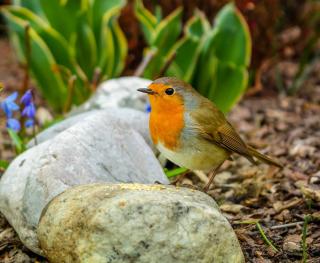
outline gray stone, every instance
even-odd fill
[[[27,149],[28,148],[32,147],[54,137],[58,134],[70,127],[81,121],[86,120],[84,119],[92,114],[94,114],[99,111],[92,110],[94,111],[85,112],[65,119],[59,122],[54,124],[48,128],[43,131],[39,133],[35,136],[36,138],[31,140],[27,145]]]
[[[109,120],[110,119],[114,120],[122,125],[128,125],[140,133],[146,141],[151,147],[154,147],[151,140],[149,132],[149,118],[148,114],[138,111],[126,108],[114,108],[110,107],[103,110],[94,110],[78,114],[65,119],[52,126],[48,128],[36,135],[36,140],[38,144],[43,142],[54,137],[63,131],[80,122],[86,122],[87,118],[96,114],[101,114],[101,119],[105,120],[105,119]],[[35,138],[28,143],[27,147],[29,148],[35,145]]]
[[[128,123],[107,111],[98,112],[90,115],[57,135],[51,139],[31,148],[13,160],[0,181],[0,210],[15,229],[25,245],[35,252],[41,254],[39,249],[35,231],[42,210],[53,197],[72,186],[98,182],[134,182],[150,184],[156,181],[166,184],[168,181],[161,167],[143,136],[146,138],[145,128],[138,126],[142,124],[141,117],[145,113],[127,109],[117,109],[126,112],[125,116],[136,115],[136,128],[133,119]]]
[[[38,236],[41,247],[49,260],[53,263],[73,262],[82,263],[86,262],[105,263],[109,262],[116,263],[154,263],[158,262],[173,263],[207,263],[244,262],[243,254],[236,236],[231,226],[220,212],[218,207],[211,197],[201,192],[184,188],[176,188],[168,186],[156,185],[124,184],[91,184],[72,188],[53,199],[44,211],[38,226]]]
[[[137,91],[138,88],[146,88],[151,82],[151,80],[135,77],[123,77],[109,80],[104,82],[100,85],[95,93],[87,102],[71,111],[71,115],[77,114],[95,109],[103,109],[109,107],[125,107],[145,111],[145,109],[148,99],[146,95],[142,93]]]

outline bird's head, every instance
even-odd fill
[[[151,106],[152,111],[173,112],[179,110],[186,107],[189,108],[195,105],[198,100],[197,98],[199,95],[189,84],[183,81],[176,78],[170,77],[165,77],[154,80],[147,88],[138,89],[138,91],[145,93],[149,95]]]

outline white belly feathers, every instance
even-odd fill
[[[227,153],[219,147],[215,145],[210,143],[202,144],[201,147],[201,152],[196,144],[189,146],[183,147],[177,150],[173,151],[167,148],[160,142],[157,145],[157,147],[162,154],[168,159],[177,165],[181,167],[187,168],[191,170],[197,170],[208,171],[216,167],[227,158]]]

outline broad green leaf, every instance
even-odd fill
[[[99,60],[98,65],[102,71],[102,75],[105,77],[111,78],[113,75],[114,68],[116,57],[115,59],[116,54],[115,49],[116,49],[115,44],[115,42],[113,38],[113,34],[111,29],[112,23],[112,19],[116,16],[117,16],[120,10],[119,8],[113,8],[111,9],[105,13],[102,21],[103,21],[101,26],[100,41],[98,44],[98,50],[100,51],[99,56]]]
[[[216,32],[215,36],[210,44],[210,48],[214,49],[215,54],[221,61],[233,63],[236,65],[243,65],[248,66],[250,62],[251,54],[251,40],[249,30],[246,22],[241,14],[236,8],[233,3],[230,3],[225,6],[218,14],[215,20],[215,25],[214,25]]]
[[[25,59],[24,52],[22,46],[23,43],[21,43],[19,38],[16,32],[10,30],[9,33],[9,35],[10,41],[15,51],[15,56],[16,54],[17,58],[20,62],[20,63],[25,64]]]
[[[103,19],[106,13],[113,9],[119,10],[119,14],[121,9],[126,3],[126,0],[94,0],[92,3],[92,17],[93,29],[96,39],[97,42],[101,41],[100,40],[101,28],[103,21]]]
[[[112,73],[112,77],[116,77],[120,75],[125,65],[125,59],[127,55],[128,48],[127,45],[127,41],[122,30],[121,29],[117,20],[113,19],[111,26],[111,30],[113,38],[114,46],[115,57],[113,69]]]
[[[5,160],[0,160],[0,173],[2,169],[2,171],[3,171],[7,169],[9,165],[9,162]]]
[[[16,132],[11,129],[8,129],[8,132],[11,139],[16,149],[16,151],[18,154],[22,153],[25,149],[26,148],[25,145],[22,140]]]
[[[162,13],[162,9],[160,5],[158,3],[155,7],[155,16],[158,24],[159,23],[160,23],[163,17]]]
[[[34,29],[30,28],[29,31],[31,49],[30,58],[30,66],[32,73],[37,81],[40,89],[45,97],[51,105],[51,106],[57,110],[62,110],[66,96],[66,87],[59,72],[56,70],[57,64],[48,47],[46,44],[36,32]],[[28,23],[20,18],[13,15],[10,12],[4,11],[4,13],[8,21],[10,29],[15,32],[19,39],[20,43],[24,43],[25,35],[25,29]],[[25,47],[21,46],[25,54]]]
[[[181,32],[181,28],[182,24],[181,22],[182,14],[182,8],[180,7],[173,12],[160,22],[160,24],[156,27],[153,38],[152,45],[160,49],[162,54],[165,54],[170,51],[179,36]]]
[[[102,71],[102,75],[106,77],[111,78],[112,75],[115,58],[115,50],[112,32],[109,27],[105,26],[102,30],[102,34],[101,41],[104,46],[109,47],[102,50],[101,49],[101,53],[99,57],[99,62],[98,64]]]
[[[29,24],[31,28],[30,30],[32,53],[40,53],[33,56],[30,69],[44,95],[56,109],[62,109],[66,98],[68,78],[76,75],[75,85],[72,96],[73,103],[77,104],[83,102],[90,94],[90,87],[94,71],[99,66],[102,71],[102,78],[118,76],[123,70],[127,53],[127,42],[117,22],[122,7],[126,4],[127,0],[13,0],[17,6],[11,6],[6,10],[7,14],[12,19],[10,37],[21,62],[25,63],[25,56],[24,29]],[[43,64],[42,69],[39,64]]]
[[[197,65],[196,70],[194,75],[193,86],[203,95],[207,97],[208,97],[210,91],[215,90],[216,86],[216,82],[215,80],[218,63],[217,57],[211,56],[206,57],[202,54]]]
[[[200,51],[199,46],[200,48],[199,41],[188,37],[177,42],[173,49],[176,50],[176,57],[172,64],[169,67],[167,75],[170,76],[174,76],[178,78],[182,79],[187,82],[189,82],[192,76],[194,69],[195,68]],[[179,74],[175,73],[170,70],[174,67],[176,67],[180,69],[177,71],[181,73]],[[175,71],[178,69],[174,70]]]
[[[82,16],[78,23],[77,28],[75,42],[75,46],[74,50],[76,51],[76,58],[79,65],[83,70],[87,76],[88,80],[92,80],[94,69],[97,64],[97,47],[95,37],[92,29],[86,21],[85,17]]]
[[[155,55],[144,71],[144,77],[152,79],[158,76],[162,68],[165,64],[167,60],[170,56],[171,51],[174,47],[174,45],[181,32],[181,22],[182,8],[177,8],[174,12],[169,15],[164,19],[160,23],[156,28],[153,34],[153,38],[151,48],[155,51]]]
[[[65,3],[58,0],[40,0],[42,9],[51,26],[53,27],[64,36],[66,40],[70,41],[69,40],[71,36],[76,30],[79,16],[82,12],[82,0],[69,0]]]
[[[26,8],[31,11],[40,16],[43,16],[43,13],[40,2],[39,0],[15,0],[11,3],[13,3],[13,5],[22,7]]]
[[[248,74],[246,68],[244,67],[235,66],[234,64],[226,63],[219,61],[215,72],[215,76],[212,83],[214,87],[209,90],[208,98],[214,102],[220,110],[226,113],[231,109],[233,105],[237,103],[246,89],[248,82]]]
[[[136,0],[134,8],[135,14],[140,23],[145,38],[148,44],[148,45],[152,45],[153,39],[153,35],[156,28],[158,22],[157,17],[152,14],[149,10],[144,7],[142,0]]]
[[[210,30],[211,29],[210,24],[206,17],[205,18],[205,14],[200,11],[197,11],[193,17],[187,22],[184,29],[184,33],[185,35],[194,37],[199,39],[204,38],[204,34],[207,34]]]
[[[168,70],[167,75],[177,77],[187,82],[190,82],[194,73],[200,53],[202,46],[202,40],[204,37],[204,33],[209,30],[208,25],[199,12],[197,15],[191,18],[186,24],[184,30],[185,34],[183,38],[177,42],[173,48],[176,53],[176,57],[172,64]]]
[[[215,20],[215,26],[206,36],[202,47],[200,56],[194,77],[192,82],[199,92],[214,102],[225,113],[229,111],[232,107],[241,97],[245,91],[248,81],[247,67],[250,61],[251,53],[251,40],[248,28],[242,16],[232,3],[225,6],[218,14]]]
[[[70,68],[73,72],[72,68],[71,53],[69,52],[69,48],[68,44],[64,38],[62,37],[60,33],[53,28],[44,20],[27,9],[22,7],[13,6],[6,8],[11,14],[24,20],[29,22],[31,27],[35,30],[40,37],[44,40],[54,56],[55,59],[58,64]]]
[[[166,171],[165,172],[166,176],[169,178],[171,178],[179,175],[184,173],[188,171],[188,169],[184,168],[180,167],[182,168],[176,168],[172,170]]]

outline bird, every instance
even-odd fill
[[[208,181],[203,190],[207,192],[221,166],[226,160],[231,158],[231,154],[235,153],[245,157],[253,164],[257,164],[257,160],[281,168],[283,167],[279,161],[261,153],[244,142],[238,133],[214,103],[199,93],[189,84],[175,77],[162,77],[155,80],[146,88],[139,88],[138,91],[148,94],[151,106],[151,110],[149,120],[149,128],[151,137],[154,144],[161,153],[169,160],[178,166],[186,168],[190,170],[200,170],[208,173]]]

